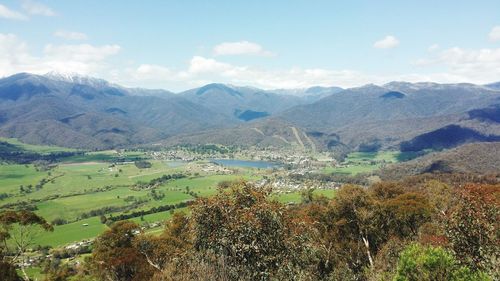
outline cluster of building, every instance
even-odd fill
[[[329,182],[313,180],[297,180],[287,177],[278,177],[274,178],[268,178],[260,180],[254,183],[258,186],[268,186],[272,188],[273,192],[279,193],[283,193],[296,192],[296,191],[308,188],[321,189],[337,189],[341,187],[341,183],[335,182]]]

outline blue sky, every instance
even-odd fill
[[[71,72],[100,77],[124,85],[166,89],[178,91],[213,82],[220,82],[267,88],[300,88],[315,85],[359,86],[368,83],[382,84],[393,80],[486,83],[500,80],[500,1],[304,1],[202,1],[99,1],[12,0],[0,2],[0,77],[23,71],[41,73],[52,71]]]

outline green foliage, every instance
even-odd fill
[[[11,231],[13,226],[17,225],[20,227],[40,226],[42,228],[47,231],[53,231],[53,227],[43,218],[30,211],[23,210],[18,212],[9,210],[0,213],[0,228],[1,226],[0,235],[1,242],[7,239],[12,238]],[[26,235],[25,233],[21,235]]]
[[[498,187],[479,184],[476,188],[463,187],[465,182],[477,180],[482,183],[492,178],[449,175],[433,178],[428,175],[402,182],[384,182],[368,187],[346,185],[338,190],[315,190],[271,195],[270,190],[241,181],[233,182],[239,175],[190,176],[180,168],[170,168],[156,160],[151,162],[154,168],[147,171],[139,171],[132,162],[113,166],[98,163],[61,164],[51,170],[52,176],[62,175],[55,183],[47,182],[43,189],[35,190],[34,186],[47,176],[47,172],[38,173],[30,166],[14,166],[20,173],[30,174],[29,179],[10,177],[10,173],[0,173],[8,196],[1,203],[12,204],[17,208],[37,207],[36,213],[58,224],[54,233],[38,235],[34,245],[60,245],[98,236],[90,265],[86,270],[94,272],[96,278],[103,280],[274,280],[390,280],[397,274],[403,280],[440,280],[432,272],[452,276],[450,280],[488,280],[486,273],[494,278],[498,251]],[[429,251],[414,251],[400,257],[400,253],[408,244],[415,241],[427,245],[441,245],[443,253]],[[152,235],[140,233],[141,227],[131,222],[117,222],[129,218],[138,224],[168,220],[173,215],[163,232],[157,228],[145,231]],[[79,273],[63,266],[47,273],[55,280]],[[25,203],[17,202],[20,183],[26,190],[31,184],[33,192],[21,195],[26,198]],[[191,216],[179,216],[170,212],[174,207],[186,207]],[[139,180],[145,188],[132,189]],[[83,215],[92,217],[85,220],[75,221]],[[113,178],[119,167],[122,171],[118,178]],[[297,204],[281,204],[292,200]],[[247,178],[255,176],[245,171]],[[222,180],[218,190],[214,187]],[[173,178],[177,174],[186,176]]]
[[[278,277],[292,279],[302,265],[300,263],[307,264],[304,260],[299,260],[305,249],[305,237],[296,231],[297,227],[287,215],[284,205],[277,202],[267,200],[270,191],[257,188],[246,182],[239,182],[234,184],[226,191],[221,189],[217,195],[211,198],[199,199],[192,209],[192,213],[194,233],[194,246],[197,251],[212,253],[222,258],[232,270],[235,280],[240,276],[250,276],[256,280],[270,280]]]
[[[147,280],[151,274],[150,266],[140,253],[137,248],[133,247],[134,239],[136,232],[139,228],[138,224],[128,221],[122,221],[116,223],[107,231],[96,239],[92,256],[92,263],[94,270],[96,276],[103,280],[129,281],[136,280]]]
[[[151,168],[152,166],[151,162],[146,161],[142,160],[143,161],[135,161],[134,163],[136,167],[140,169],[144,169]]]
[[[136,183],[133,187],[135,189],[152,189],[157,187],[167,182],[172,180],[181,179],[186,177],[186,175],[181,173],[174,173],[176,174],[171,174],[160,176],[162,177],[155,178],[146,183],[142,182],[140,182]]]
[[[46,154],[54,152],[73,152],[77,150],[69,148],[55,146],[37,145],[35,145],[24,143],[16,139],[12,138],[4,138],[0,137],[0,145],[10,145],[15,147],[14,151],[19,151],[23,150],[41,153],[42,154]]]
[[[18,275],[16,271],[15,266],[10,263],[0,260],[0,276],[2,281],[20,281],[24,280],[20,277]]]
[[[0,271],[12,280],[16,280],[15,276],[12,272],[12,266],[17,263],[21,264],[20,268],[25,278],[23,279],[27,279],[27,275],[25,268],[26,259],[25,255],[30,247],[33,246],[34,238],[38,229],[40,228],[46,231],[53,231],[53,227],[45,219],[30,211],[23,210],[21,211],[16,211],[8,210],[0,213],[0,262],[3,262],[8,253],[13,256],[6,260],[11,264],[11,268],[6,264],[0,264]]]
[[[134,246],[143,256],[143,258],[147,259],[148,263],[153,266],[156,270],[160,271],[176,260],[183,257],[192,247],[192,236],[190,232],[190,226],[189,219],[182,213],[175,213],[170,221],[166,225],[162,235],[145,235],[137,236],[134,240]]]
[[[313,188],[308,188],[303,190],[302,190],[300,194],[301,195],[301,199],[302,203],[306,203],[304,204],[311,203],[313,200],[313,194],[315,189]]]
[[[363,278],[367,270],[374,270],[376,258],[381,250],[392,239],[415,239],[420,226],[429,221],[431,209],[423,195],[418,193],[405,191],[401,186],[391,183],[380,183],[368,189],[353,185],[345,185],[337,191],[336,196],[330,201],[324,201],[320,200],[301,207],[306,214],[304,220],[312,222],[310,227],[316,230],[315,246],[318,250],[318,273],[320,277],[334,276],[338,279]]]
[[[231,147],[227,147],[219,145],[210,144],[198,145],[185,144],[178,146],[188,151],[199,154],[214,154],[216,153],[225,154],[229,153],[235,149]]]
[[[417,235],[418,229],[423,223],[429,221],[431,215],[430,206],[427,202],[426,198],[421,194],[413,192],[408,192],[380,203],[384,217],[388,221],[389,233],[399,237],[411,237]]]
[[[477,281],[484,281],[491,280],[487,275],[481,272],[474,272],[465,266],[460,266],[452,254],[444,249],[437,247],[427,247],[414,243],[407,247],[401,254],[398,262],[396,274],[393,279],[395,281]]]
[[[484,185],[470,184],[458,192],[457,201],[454,208],[450,211],[446,223],[446,234],[457,257],[461,263],[475,270],[486,270],[497,278],[500,278],[500,239],[499,232],[500,206],[500,185]]]
[[[369,173],[374,171],[384,166],[389,163],[395,163],[409,160],[416,157],[414,152],[383,151],[382,151],[378,152],[353,152],[349,153],[342,163],[345,166],[341,167],[329,167],[324,170],[325,173],[332,173],[336,175],[354,175],[362,173]]]

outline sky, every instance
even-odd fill
[[[481,84],[500,81],[500,0],[457,1],[441,0],[398,1],[276,0],[210,0],[147,1],[113,0],[100,1],[94,0],[0,0],[0,78],[20,72],[43,74],[49,72],[74,73],[102,78],[125,86],[166,89],[176,92],[215,82],[268,89],[319,86],[355,87],[370,83],[383,84],[392,81],[431,81],[443,83],[467,82]]]

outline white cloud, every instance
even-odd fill
[[[49,44],[44,47],[42,55],[38,56],[32,55],[26,43],[13,34],[4,34],[0,33],[0,76],[5,76],[20,72],[44,73],[52,71],[65,72],[73,72],[83,74],[97,75],[105,69],[109,68],[106,61],[109,57],[118,53],[121,48],[117,45],[111,45],[95,46],[87,44],[67,45],[57,45]]]
[[[122,51],[120,46],[111,44],[98,46],[87,44],[47,44],[39,51],[31,51],[28,45],[14,34],[0,34],[0,77],[20,72],[45,73],[52,71],[63,72],[72,72],[100,77],[127,86],[133,86],[163,88],[171,90],[182,90],[212,82],[230,83],[238,85],[249,85],[265,89],[284,88],[303,88],[313,86],[331,86],[352,87],[370,83],[381,84],[395,80],[402,80],[411,82],[424,81],[431,81],[448,83],[455,82],[470,82],[480,84],[498,80],[500,76],[500,48],[492,49],[467,50],[458,47],[431,52],[427,58],[422,59],[414,64],[420,67],[421,73],[415,73],[388,75],[375,75],[350,69],[334,69],[294,67],[275,69],[264,68],[254,65],[233,64],[210,57],[195,56],[190,59],[185,66],[177,69],[165,65],[136,63],[123,61],[119,64],[110,64],[110,58]]]
[[[66,60],[71,61],[81,61],[85,62],[90,61],[99,61],[111,55],[117,54],[120,50],[120,46],[116,45],[105,45],[100,47],[96,47],[92,45],[88,44],[68,45],[55,45],[49,44],[45,46],[44,51],[45,55],[49,58],[54,58]]]
[[[245,41],[240,41],[238,42],[225,42],[218,45],[214,47],[213,51],[215,56],[224,55],[248,55],[267,56],[271,56],[274,54],[262,48],[263,47],[256,43]]]
[[[89,37],[84,33],[78,32],[73,31],[59,30],[53,33],[54,36],[62,38],[69,40],[85,40]]]
[[[482,84],[493,81],[497,81],[500,76],[500,49],[464,50],[460,48],[454,48],[435,52],[435,57],[422,60],[419,66],[440,66],[446,69],[438,72],[433,70],[416,73],[376,75],[348,69],[337,70],[318,68],[308,68],[294,67],[287,69],[264,69],[256,67],[243,65],[236,65],[210,58],[195,56],[190,60],[186,69],[182,70],[175,70],[169,69],[168,75],[159,75],[155,78],[150,76],[148,81],[156,81],[156,84],[168,89],[173,89],[170,85],[176,85],[181,89],[203,85],[212,82],[230,83],[238,85],[249,85],[265,89],[286,88],[304,88],[314,86],[329,86],[354,87],[370,83],[381,84],[393,81],[424,82],[454,83],[463,82]],[[136,83],[142,83],[138,79]]]
[[[138,80],[147,80],[164,79],[168,79],[171,74],[172,76],[172,73],[169,68],[163,66],[157,65],[146,64],[142,64],[134,70],[136,71],[134,73],[135,77],[134,78]]]
[[[495,41],[500,41],[500,26],[495,26],[491,31],[489,34],[489,37],[490,41],[497,42]]]
[[[226,71],[230,70],[234,67],[229,64],[220,62],[219,62],[214,59],[206,58],[199,56],[195,56],[190,60],[189,71],[191,73],[222,73]]]
[[[290,69],[278,70],[268,70],[255,68],[247,66],[239,66],[199,56],[195,56],[190,60],[188,69],[178,73],[177,79],[181,79],[189,82],[196,86],[204,84],[208,81],[216,82],[231,83],[242,85],[250,85],[260,87],[267,89],[282,88],[301,88],[316,85],[328,86],[329,85],[356,85],[370,81],[358,72],[348,70],[336,71],[315,68],[307,69],[295,67]]]
[[[199,56],[194,56],[189,61],[185,69],[172,69],[165,66],[155,65],[141,65],[135,68],[129,68],[125,71],[116,70],[113,82],[129,86],[164,88],[170,90],[184,90],[215,82],[254,86],[265,89],[288,88],[305,88],[313,86],[328,86],[355,87],[370,83],[383,84],[393,81],[453,83],[460,82],[484,83],[496,80],[491,78],[498,74],[485,75],[485,71],[491,71],[491,68],[482,68],[476,67],[474,71],[478,71],[482,74],[471,75],[472,69],[466,72],[462,72],[452,67],[450,71],[385,75],[376,75],[348,69],[340,70],[294,67],[286,69],[264,69],[256,67],[243,65],[236,65],[210,58]],[[454,61],[451,57],[455,56],[443,52],[447,61]],[[426,65],[433,63],[429,58]],[[459,61],[463,59],[454,59]]]
[[[446,72],[450,77],[454,77],[455,82],[487,83],[493,81],[498,81],[500,76],[500,48],[494,49],[489,49],[469,50],[458,47],[454,47],[442,51],[433,57],[418,60],[415,65],[424,67],[431,66],[433,67],[438,66],[446,68]]]
[[[0,33],[0,76],[8,75],[23,71],[27,71],[33,69],[29,66],[36,60],[29,54],[27,44],[21,41],[13,34],[4,34]]]
[[[431,44],[433,45],[429,46],[428,50],[429,52],[433,52],[439,49],[441,47],[437,44]]]
[[[373,45],[373,47],[380,49],[388,49],[393,48],[399,45],[399,40],[395,37],[391,35],[387,35],[387,36],[380,40],[375,42]]]
[[[143,74],[159,73],[164,74],[169,74],[170,72],[171,71],[167,68],[162,66],[156,65],[146,64],[142,64],[137,68],[137,72]]]
[[[1,4],[0,5],[0,18],[10,19],[17,20],[28,20],[28,17],[23,14],[16,11],[14,11],[5,6]]]
[[[60,45],[48,44],[43,49],[42,55],[38,56],[31,54],[27,44],[13,34],[0,34],[0,76],[5,76],[20,72],[29,72],[43,74],[51,71],[64,72],[72,72],[100,77],[128,86],[155,87],[177,90],[198,86],[211,82],[233,83],[240,85],[251,85],[267,89],[278,88],[299,88],[320,85],[326,86],[330,85],[355,86],[371,82],[379,82],[380,78],[349,70],[342,70],[338,71],[315,68],[303,68],[277,69],[271,70],[248,66],[236,65],[200,56],[193,56],[184,69],[172,69],[166,66],[149,64],[140,64],[136,66],[113,65],[108,62],[109,58],[118,53],[121,49],[119,45],[111,45],[95,46],[88,44],[66,44]]]
[[[32,1],[33,0],[23,0],[22,4],[22,8],[29,14],[34,15],[51,16],[55,16],[56,14],[52,9],[40,3]]]
[[[173,72],[167,67],[159,65],[149,64],[141,64],[136,67],[127,67],[124,69],[114,68],[107,71],[110,75],[105,78],[122,85],[126,86],[154,88],[162,88],[170,90],[169,84],[170,86],[173,81],[181,80],[178,79],[178,73]]]
[[[254,86],[266,89],[285,88],[301,88],[319,85],[322,86],[337,85],[344,86],[355,86],[375,81],[373,77],[354,71],[347,70],[335,71],[323,69],[294,67],[289,69],[268,70],[247,66],[235,65],[213,59],[200,56],[195,56],[190,59],[186,68],[182,69],[173,70],[167,67],[158,65],[141,65],[135,68],[129,68],[124,71],[114,72],[115,82],[125,85],[131,86],[163,88],[171,90],[184,90],[188,88],[200,86],[213,82],[230,83],[238,85],[247,85]]]

